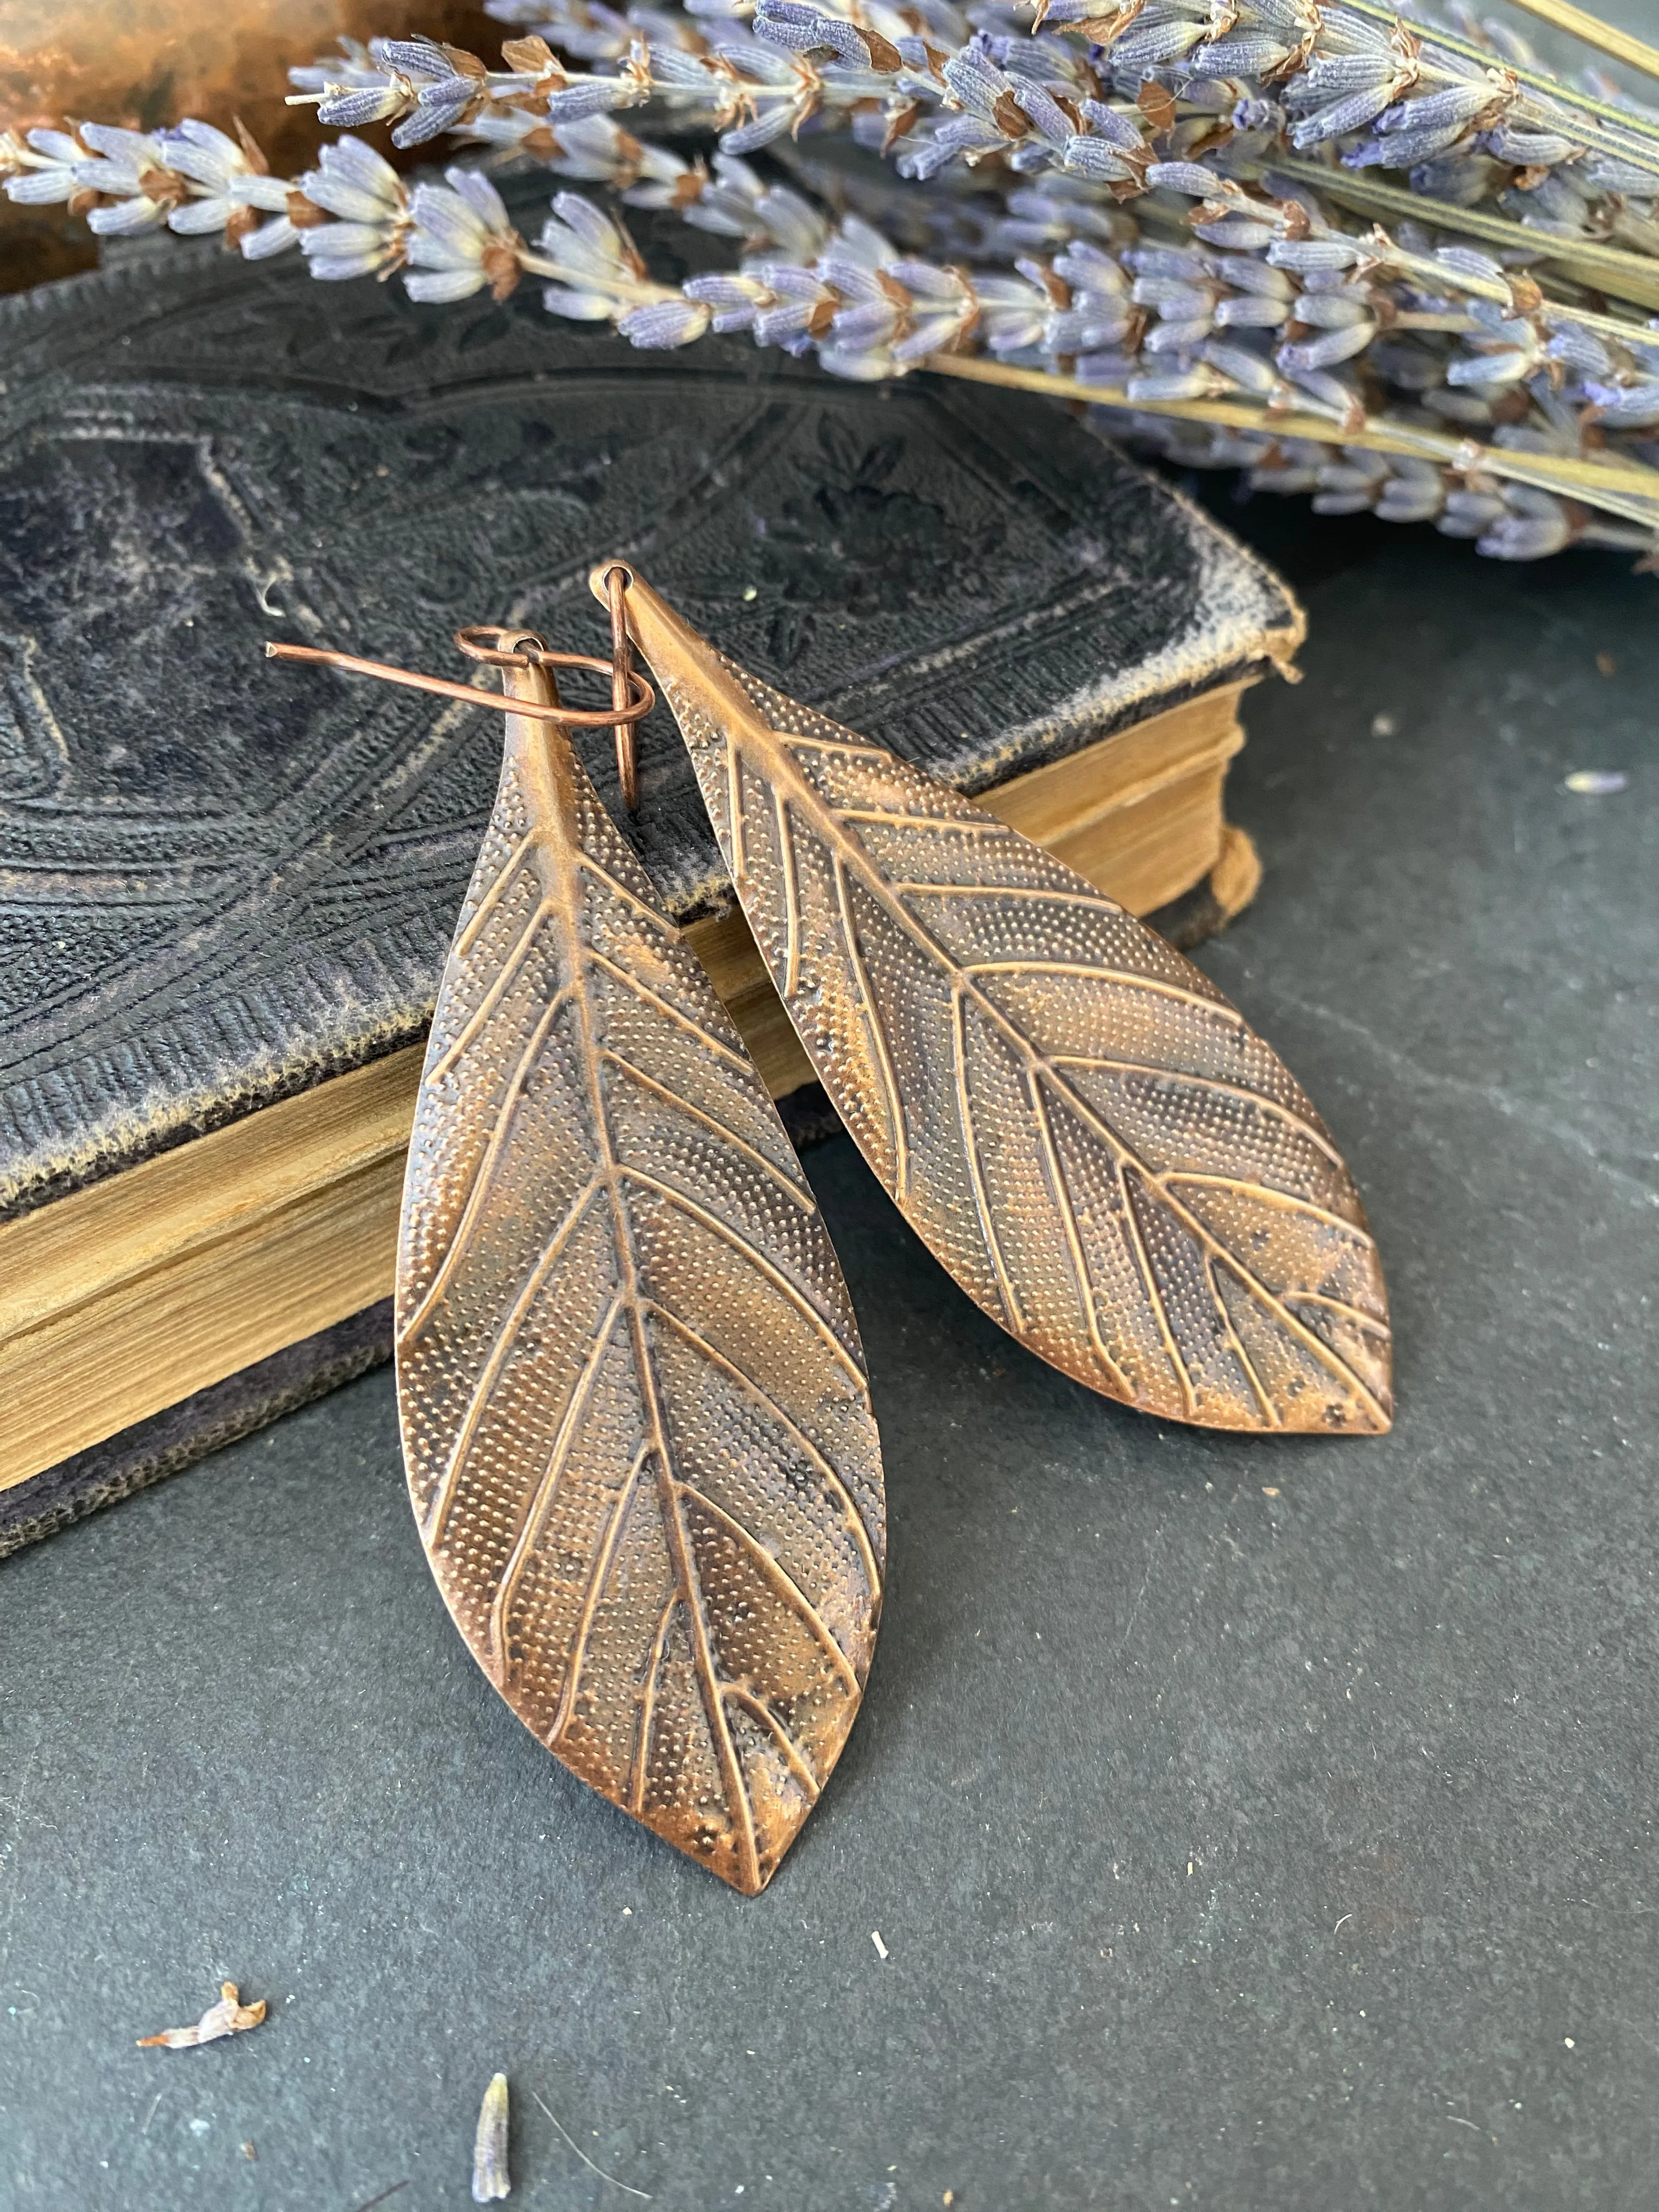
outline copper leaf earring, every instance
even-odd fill
[[[574,754],[568,726],[637,721],[653,697],[619,652],[613,661],[549,652],[535,636],[504,630],[462,632],[463,648],[502,668],[508,698],[305,648],[272,648],[507,709],[501,781],[441,984],[416,1115],[403,1206],[396,1290],[398,1397],[410,1494],[434,1574],[472,1653],[513,1711],[558,1758],[606,1797],[746,1893],[764,1887],[819,1795],[859,1709],[880,1610],[884,1525],[881,1462],[856,1324],[834,1251],[781,1121],[736,1032]],[[613,678],[612,708],[578,712],[560,702],[554,665],[587,666]]]
[[[1020,1342],[1091,1389],[1162,1417],[1237,1430],[1380,1433],[1391,1421],[1389,1315],[1377,1255],[1352,1179],[1316,1112],[1279,1060],[1200,972],[1085,879],[933,777],[772,689],[719,653],[622,562],[592,571],[595,595],[624,605],[629,629],[675,712],[743,910],[781,999],[833,1104],[908,1219],[970,1296]]]

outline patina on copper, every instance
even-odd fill
[[[874,1646],[885,1556],[882,1471],[856,1323],[830,1239],[773,1104],[697,961],[661,911],[649,879],[606,814],[559,723],[614,726],[642,712],[639,677],[602,712],[564,708],[553,683],[555,664],[613,667],[511,630],[466,633],[475,653],[504,666],[508,713],[501,784],[439,992],[409,1157],[396,1279],[399,1415],[410,1495],[432,1568],[455,1620],[491,1682],[533,1734],[597,1790],[744,1892],[764,1886],[817,1800],[856,1715]]]
[[[631,647],[624,602],[628,573],[621,568],[613,568],[605,577],[605,591],[611,626],[613,701],[619,708],[628,705],[631,674]],[[613,728],[623,804],[630,815],[637,812],[638,799],[636,735],[637,718],[619,717]]]
[[[677,715],[747,922],[826,1092],[904,1215],[970,1295],[1017,1340],[1090,1388],[1161,1417],[1234,1430],[1376,1434],[1391,1422],[1389,1314],[1377,1255],[1354,1183],[1328,1130],[1288,1071],[1205,975],[1080,876],[932,777],[759,681],[702,638],[623,563],[602,562],[589,582],[607,603],[622,568],[630,632]]]
[[[480,705],[561,727],[605,726],[628,732],[655,706],[655,695],[651,686],[635,674],[624,670],[617,677],[611,708],[605,713],[570,708],[555,696],[547,702],[490,693],[470,685],[328,648],[268,641],[266,657],[331,667],[343,672],[368,675],[397,686],[417,690],[469,705]],[[505,650],[498,641],[520,633],[492,626],[470,626],[455,633],[457,647],[470,657],[486,664],[507,667],[580,668],[611,675],[617,664],[594,656],[551,651],[532,635],[521,639],[522,650]]]

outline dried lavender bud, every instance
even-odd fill
[[[691,343],[708,330],[711,319],[707,308],[684,298],[653,301],[630,311],[617,324],[620,333],[637,347],[648,349],[675,348]]]
[[[1348,326],[1328,330],[1317,339],[1287,343],[1278,349],[1275,357],[1280,367],[1288,373],[1326,370],[1352,358],[1364,350],[1376,326],[1368,320]]]
[[[491,2079],[483,2095],[476,2132],[471,2193],[475,2203],[484,2203],[505,2198],[511,2191],[508,2167],[508,2131],[509,2112],[508,2086],[505,2074],[498,2072]]]
[[[1489,151],[1500,161],[1522,167],[1551,166],[1567,160],[1576,149],[1573,140],[1565,134],[1528,131],[1502,127],[1486,135],[1485,143]],[[1651,178],[1645,180],[1650,190]]]
[[[1206,364],[1198,363],[1188,368],[1153,374],[1139,374],[1128,379],[1127,390],[1133,398],[1148,404],[1212,398],[1225,387],[1225,380]]]
[[[198,2021],[187,2027],[166,2031],[137,2039],[137,2047],[165,2047],[172,2049],[195,2047],[257,2027],[266,2018],[266,2001],[261,2000],[248,2007],[240,2004],[238,1984],[228,1980],[221,1984],[221,2000],[206,2010]]]
[[[1376,120],[1378,134],[1410,135],[1452,125],[1460,129],[1492,103],[1494,88],[1490,79],[1482,77],[1448,87],[1439,92],[1405,100],[1387,110]]]
[[[77,191],[74,171],[88,151],[75,137],[62,131],[37,127],[27,130],[21,137],[10,131],[0,142],[0,166],[5,174],[7,197],[15,204],[40,205],[68,203]]]
[[[160,137],[93,123],[78,125],[78,136],[97,158],[79,160],[73,169],[76,189],[112,198],[116,204],[94,206],[87,215],[88,228],[101,235],[134,235],[166,226],[170,210],[183,202],[189,190],[183,177],[170,170]]]
[[[1148,185],[1157,189],[1174,191],[1205,200],[1216,197],[1224,181],[1214,172],[1192,161],[1164,161],[1152,163],[1146,173]]]
[[[418,184],[410,201],[411,225],[405,254],[411,273],[404,280],[411,299],[429,302],[447,302],[466,298],[488,285],[496,298],[505,298],[518,283],[520,241],[495,189],[477,172],[455,167],[446,172],[449,188]]]
[[[723,334],[753,329],[756,313],[768,295],[766,287],[755,277],[719,272],[693,278],[682,288],[691,301],[706,305],[712,312],[711,329]]]
[[[158,140],[167,170],[187,179],[193,196],[183,204],[173,208],[167,216],[168,227],[179,234],[207,234],[224,231],[240,219],[242,204],[234,194],[239,182],[256,177],[255,161],[246,147],[208,124],[187,118],[177,129],[161,134]]]
[[[1218,370],[1239,390],[1264,399],[1272,398],[1280,386],[1280,380],[1273,363],[1239,345],[1210,338],[1201,348],[1202,358]]]
[[[1573,535],[1566,511],[1557,504],[1553,514],[1528,515],[1504,514],[1477,539],[1478,550],[1489,557],[1515,561],[1542,558],[1565,549]]]
[[[1298,240],[1276,240],[1265,252],[1269,266],[1304,273],[1348,270],[1360,264],[1365,258],[1363,247],[1358,240],[1306,239]]]
[[[1310,151],[1327,141],[1363,127],[1378,114],[1391,97],[1392,83],[1385,80],[1373,83],[1294,123],[1290,133],[1291,143],[1300,152]]]
[[[1426,465],[1419,473],[1411,473],[1415,465],[1395,456],[1389,477],[1374,502],[1374,510],[1381,520],[1403,524],[1432,521],[1437,518],[1445,502],[1445,484],[1440,471]]]
[[[622,80],[597,79],[571,85],[550,94],[545,106],[548,120],[556,127],[579,122],[611,111],[636,106],[647,96],[645,88]]]
[[[1246,295],[1224,300],[1217,305],[1213,319],[1218,327],[1275,328],[1290,318],[1293,311],[1291,301],[1269,296]]]
[[[1326,330],[1347,330],[1362,324],[1375,327],[1364,297],[1344,291],[1316,289],[1310,285],[1298,297],[1295,304],[1296,319],[1310,326]]]
[[[1627,428],[1650,428],[1659,424],[1659,380],[1640,380],[1626,385],[1586,380],[1584,389],[1597,420]]]

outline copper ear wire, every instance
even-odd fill
[[[533,635],[514,628],[478,624],[457,632],[455,641],[464,654],[490,665],[544,668],[574,667],[613,677],[613,702],[606,710],[582,710],[564,706],[556,702],[545,705],[329,649],[274,642],[266,644],[266,657],[329,666],[472,705],[480,705],[570,728],[606,727],[631,735],[633,726],[655,707],[654,690],[630,667],[619,672],[613,661],[598,656],[553,651]],[[514,639],[512,648],[481,641]]]
[[[605,597],[612,624],[612,726],[623,803],[630,816],[638,811],[637,755],[635,732],[636,723],[649,708],[635,705],[632,651],[623,599],[630,572],[616,563],[605,576]],[[551,664],[581,658],[553,654],[534,634],[516,636],[514,647],[488,646],[479,641],[514,636],[514,631],[499,626],[475,625],[454,634],[461,652],[491,665],[538,665],[548,671],[557,702],[557,685],[551,673]],[[580,665],[598,666],[599,663],[583,659]],[[641,690],[651,689],[639,679]]]
[[[630,572],[619,563],[608,568],[605,579],[605,598],[611,621],[613,704],[619,709],[627,705],[629,684],[633,675],[631,641],[628,627],[623,595],[631,579]],[[619,779],[624,807],[630,815],[637,812],[637,758],[635,722],[619,716],[613,727]]]
[[[458,649],[469,658],[490,665],[525,667],[550,650],[539,635],[513,625],[475,624],[459,628],[452,635]],[[501,642],[507,639],[514,641],[510,647]]]

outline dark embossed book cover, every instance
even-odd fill
[[[0,305],[0,1222],[419,1039],[495,782],[499,734],[466,710],[422,696],[276,670],[262,656],[268,638],[318,641],[457,674],[449,634],[463,622],[524,621],[563,647],[601,649],[586,568],[606,550],[629,556],[702,631],[763,678],[976,792],[1247,673],[1295,641],[1297,614],[1273,574],[1190,507],[1061,413],[1021,397],[922,378],[874,392],[732,342],[665,358],[545,317],[532,295],[426,313],[391,287],[316,285],[295,263],[253,265],[168,240],[129,252],[116,266]],[[678,736],[661,713],[643,732],[641,807],[627,832],[678,918],[719,911],[726,890]],[[603,732],[585,750],[620,820]],[[0,1491],[0,1541],[25,1504]]]

